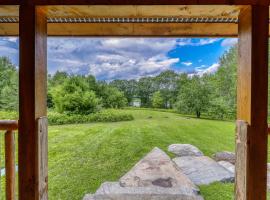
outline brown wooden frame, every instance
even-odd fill
[[[0,5],[20,5],[20,26],[19,30],[20,42],[20,107],[19,144],[19,200],[47,199],[47,169],[46,165],[47,161],[47,124],[45,123],[41,126],[37,122],[46,115],[46,37],[47,31],[46,27],[45,13],[39,9],[39,5],[175,5],[248,5],[241,12],[239,18],[239,58],[237,102],[238,114],[238,126],[236,146],[237,159],[236,168],[236,194],[235,198],[238,200],[266,200],[266,173],[267,151],[267,113],[268,37],[269,0],[170,0],[146,0],[142,1],[136,0],[0,0]],[[152,32],[138,35],[154,36]],[[134,36],[134,32],[130,32],[130,36]],[[111,33],[118,36],[123,34]],[[97,31],[96,35],[102,34]]]

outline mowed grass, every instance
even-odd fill
[[[126,110],[135,117],[134,121],[110,123],[97,123],[74,125],[50,126],[49,129],[49,195],[50,199],[63,200],[81,200],[86,193],[94,193],[101,183],[108,181],[117,181],[124,174],[138,161],[155,146],[167,151],[167,146],[173,143],[188,143],[196,146],[209,156],[218,151],[234,151],[234,136],[235,124],[231,122],[191,118],[185,117],[174,113],[153,111],[149,110]],[[233,184],[217,184],[219,183],[208,186],[202,186],[201,189],[202,194],[206,200],[229,200],[233,199]]]

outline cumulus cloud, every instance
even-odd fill
[[[190,38],[181,38],[177,40],[177,45],[180,46],[202,46],[212,44],[221,40],[223,39],[219,38],[202,38],[198,39]]]
[[[48,59],[50,68],[49,72],[53,73],[57,70],[64,70],[70,73],[86,73],[91,74],[97,77],[97,79],[107,80],[118,79],[136,79],[145,76],[154,76],[165,70],[170,69],[173,64],[179,62],[179,58],[171,58],[167,56],[167,53],[177,45],[177,39],[165,38],[162,39],[154,38],[77,38],[73,39],[61,38],[48,38]]]
[[[207,67],[208,66],[203,65],[199,67],[195,68],[195,73],[193,73],[199,76],[203,76],[205,74],[212,74],[216,72],[220,66],[220,64],[218,63],[213,63],[212,65]]]
[[[238,40],[237,38],[226,38],[228,39],[223,39],[222,43],[221,41],[221,46],[226,47],[230,47],[236,44],[237,44]]]
[[[183,65],[190,66],[192,65],[192,62],[181,62]]]

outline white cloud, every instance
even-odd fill
[[[48,38],[48,60],[49,72],[53,73],[57,70],[64,70],[70,73],[81,73],[94,75],[99,79],[111,80],[112,79],[129,79],[133,78],[136,79],[145,76],[151,76],[156,75],[165,70],[170,69],[172,65],[181,61],[177,58],[171,58],[167,56],[167,53],[177,45],[177,39],[169,38],[101,38],[78,38],[74,39],[60,38]]]
[[[216,72],[220,66],[220,64],[218,63],[214,63],[210,66],[205,68],[205,66],[203,66],[195,68],[195,73],[196,75],[203,76],[205,74],[212,74]]]
[[[225,47],[229,47],[234,45],[237,44],[238,40],[237,38],[226,38],[228,39],[223,39],[222,44],[221,42],[221,46]]]
[[[211,44],[219,41],[223,39],[219,38],[204,38],[198,39],[186,38],[182,38],[177,40],[177,44],[180,46],[202,46]]]
[[[192,62],[181,62],[183,65],[190,66],[192,65]]]

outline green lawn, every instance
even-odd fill
[[[135,121],[111,123],[96,123],[77,125],[49,126],[49,193],[50,199],[68,199],[81,200],[84,194],[94,192],[105,181],[116,181],[134,165],[139,160],[155,146],[159,147],[166,151],[168,145],[174,143],[189,143],[194,145],[201,149],[206,155],[211,156],[214,152],[226,150],[234,152],[234,131],[235,127],[234,123],[220,121],[189,118],[183,117],[174,113],[145,110],[127,110],[135,116]],[[233,192],[233,184],[214,184],[210,186],[202,186],[201,191],[206,200],[231,200]]]
[[[225,150],[234,151],[234,134],[235,126],[234,122],[219,121],[215,120],[199,119],[181,116],[172,112],[155,111],[147,109],[139,109],[137,110],[129,109],[123,112],[132,113],[135,118],[133,121],[109,123],[96,123],[73,125],[49,126],[49,198],[55,200],[81,200],[85,193],[94,193],[103,181],[117,181],[124,174],[138,161],[155,146],[159,147],[166,151],[169,144],[176,143],[189,143],[196,146],[209,156],[216,152]],[[233,184],[227,184],[215,183],[211,185],[201,187],[201,192],[206,200],[233,200]],[[0,193],[3,200],[4,193],[3,190]],[[3,156],[3,149],[2,150],[0,155]],[[5,182],[2,178],[2,186]]]

